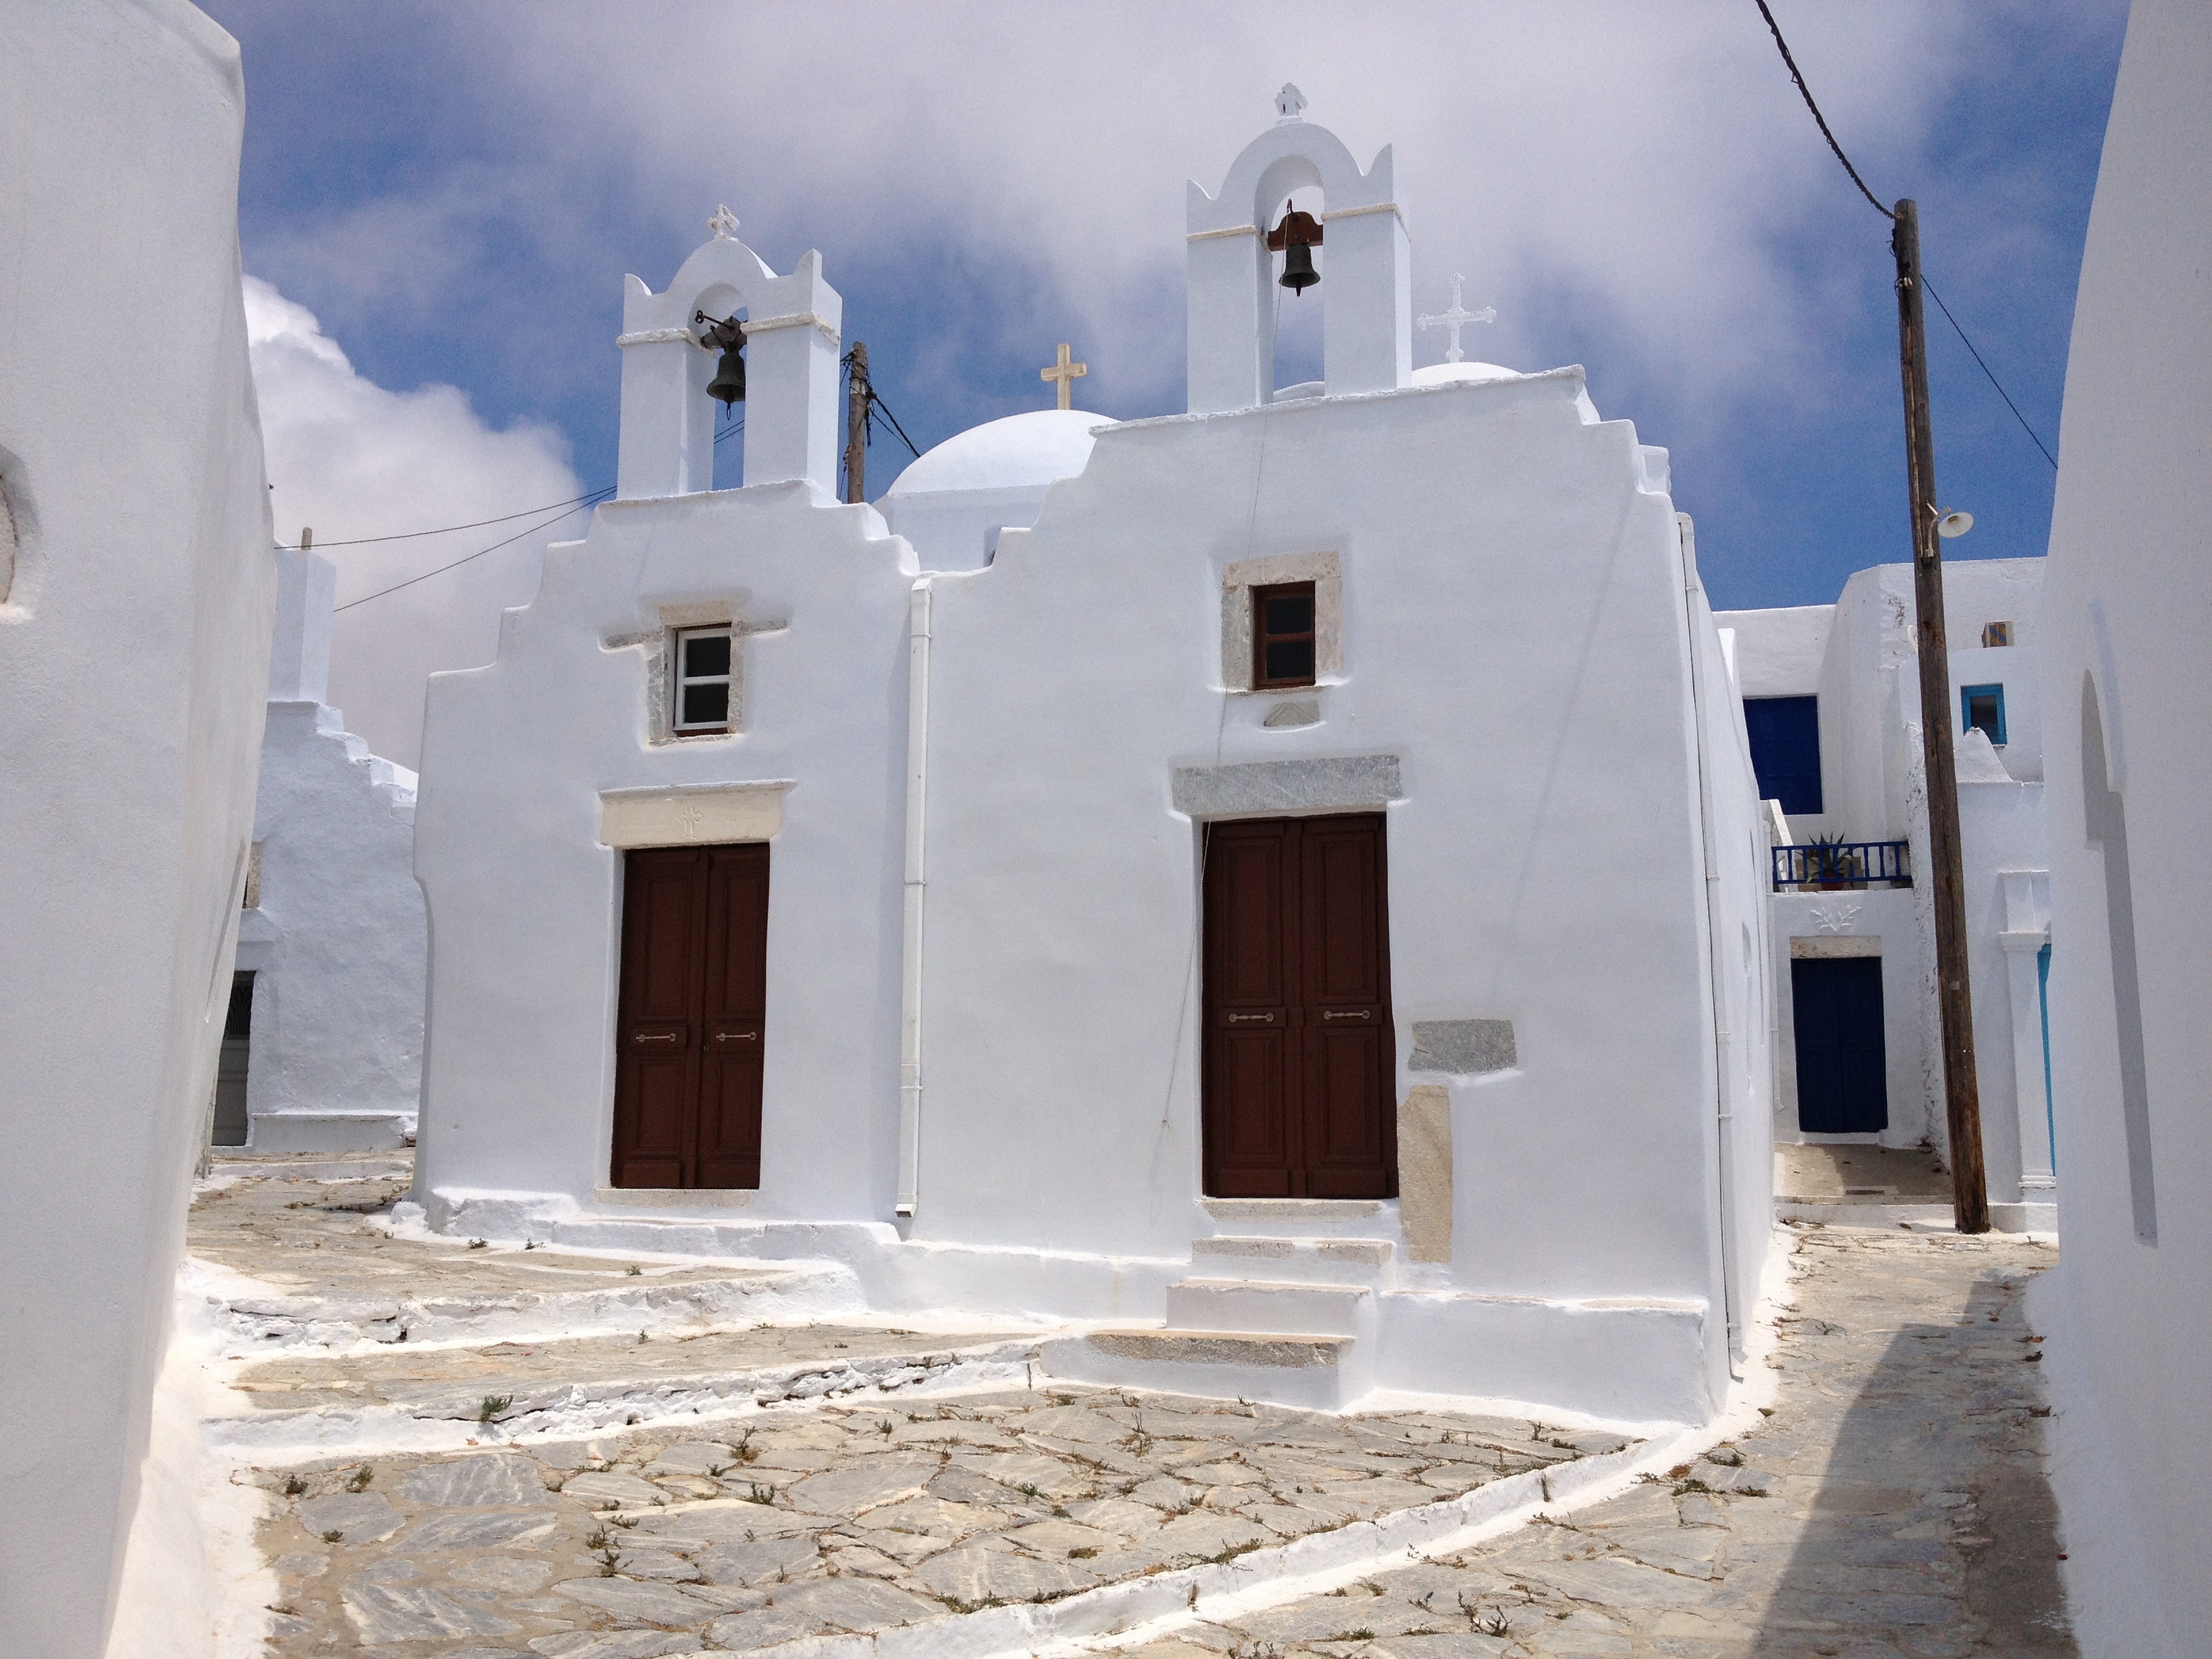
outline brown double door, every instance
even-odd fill
[[[757,844],[631,851],[626,860],[611,1182],[616,1187],[755,1188],[759,1186],[769,848]]]
[[[1385,1198],[1396,1195],[1394,1030],[1389,1003],[1383,816],[1360,815],[1224,823],[1209,826],[1204,866],[1203,1161],[1206,1194],[1224,1197]]]

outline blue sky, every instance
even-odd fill
[[[1796,99],[1752,1],[1652,5],[843,7],[349,4],[297,0],[202,0],[244,47],[249,111],[240,204],[246,269],[313,312],[360,375],[387,389],[456,386],[489,428],[554,428],[584,488],[612,481],[622,276],[665,283],[723,200],[776,269],[817,246],[889,402],[923,447],[976,422],[1047,402],[1036,372],[1063,338],[1091,365],[1080,403],[1117,417],[1180,407],[1183,180],[1212,188],[1287,78],[1363,160],[1394,143],[1414,244],[1416,310],[1442,309],[1454,271],[1501,315],[1468,351],[1525,370],[1582,362],[1599,409],[1671,449],[1678,505],[1694,514],[1710,591],[1723,607],[1824,602],[1853,568],[1908,556],[1887,225],[1852,191]],[[1918,198],[1929,275],[2047,444],[2055,446],[2076,271],[2125,14],[2120,3],[1776,3],[1822,108],[1878,194]],[[2015,556],[2044,550],[2053,474],[1939,318],[1930,349],[1941,496],[1978,520],[1954,556]],[[393,488],[318,538],[417,529],[429,493]],[[869,493],[887,486],[904,452],[878,441]],[[1435,334],[1416,337],[1417,363],[1442,356]]]

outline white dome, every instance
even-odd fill
[[[1492,363],[1469,361],[1455,363],[1441,363],[1414,369],[1412,377],[1412,384],[1418,386],[1462,381],[1483,381],[1519,377],[1520,372]]]
[[[886,494],[902,496],[946,491],[989,490],[1039,487],[1082,472],[1092,447],[1091,428],[1110,423],[1113,418],[1082,410],[1034,410],[997,419],[953,435],[908,464]]]

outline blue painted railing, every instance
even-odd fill
[[[1771,880],[1775,890],[1811,890],[1837,889],[1862,889],[1875,885],[1911,886],[1907,842],[1890,841],[1778,846],[1771,848]]]

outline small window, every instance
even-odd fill
[[[675,731],[680,734],[721,732],[730,730],[732,694],[732,635],[727,628],[684,631],[677,635],[678,659],[675,687]]]
[[[1307,686],[1315,684],[1316,661],[1316,585],[1310,581],[1253,588],[1254,688]]]
[[[1984,648],[2009,647],[2013,642],[2013,624],[2008,621],[1986,623],[1982,631],[1981,642]]]
[[[1961,688],[1962,726],[1981,729],[1994,746],[2003,746],[2006,741],[2002,684],[1985,684]]]

